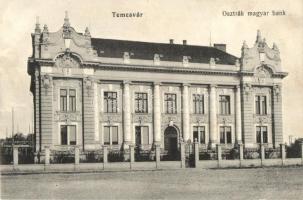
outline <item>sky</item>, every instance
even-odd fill
[[[181,43],[185,38],[188,44],[208,46],[210,42],[227,44],[227,51],[236,56],[240,57],[240,50],[244,39],[250,47],[254,44],[257,30],[261,30],[262,37],[265,37],[269,47],[274,42],[279,46],[283,70],[290,73],[283,81],[283,120],[284,140],[288,141],[288,135],[303,137],[303,81],[302,77],[303,73],[303,0],[286,1],[278,0],[249,0],[245,1],[235,0],[214,0],[210,1],[202,0],[152,0],[110,0],[89,0],[83,1],[61,0],[33,0],[29,1],[23,0],[0,0],[0,116],[0,138],[12,135],[12,108],[14,108],[15,118],[15,132],[28,133],[32,128],[32,95],[29,90],[30,84],[30,78],[27,73],[27,58],[32,55],[31,34],[35,29],[36,16],[39,16],[41,27],[46,23],[50,32],[55,32],[63,25],[64,11],[68,11],[71,24],[78,32],[84,32],[85,28],[89,27],[92,37],[168,43],[170,39],[174,39],[175,43]],[[286,16],[250,17],[232,17],[222,16],[222,11],[260,11],[285,10]],[[143,13],[142,18],[114,18],[112,12],[122,13],[135,12]]]

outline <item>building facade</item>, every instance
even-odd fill
[[[66,15],[63,26],[56,32],[49,32],[46,24],[41,31],[38,21],[32,37],[33,54],[28,60],[28,73],[31,77],[31,91],[34,97],[35,145],[36,152],[42,152],[47,145],[52,149],[68,148],[77,145],[84,151],[100,149],[105,144],[111,149],[126,151],[131,143],[145,151],[152,151],[155,144],[160,144],[162,153],[173,154],[179,149],[180,141],[198,141],[201,148],[210,149],[221,143],[225,148],[233,148],[238,144],[243,144],[247,148],[253,148],[262,143],[269,148],[277,148],[283,141],[282,116],[282,79],[288,74],[282,71],[279,50],[275,44],[270,48],[258,30],[254,46],[249,48],[244,41],[242,48],[242,56],[238,58],[226,52],[226,47],[223,43],[212,46],[198,46],[188,45],[185,40],[182,44],[174,44],[172,40],[166,44],[93,38],[87,28],[83,34],[75,31]]]

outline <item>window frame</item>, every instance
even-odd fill
[[[261,125],[257,125],[256,128],[256,143],[259,144],[268,144],[269,142],[268,126]],[[263,141],[266,140],[266,142]],[[258,133],[259,132],[261,133]]]
[[[104,125],[103,128],[103,145],[108,145],[110,146],[117,145],[121,144],[119,142],[120,135],[119,137],[119,126],[117,125]],[[105,143],[105,128],[109,127],[107,128],[109,128],[109,143]],[[117,141],[113,142],[113,130],[114,126],[117,130]]]
[[[219,95],[219,111],[220,115],[231,115],[231,96],[229,95]]]
[[[118,92],[116,91],[104,91],[103,94],[103,103],[104,101],[103,105],[104,113],[118,113]],[[111,94],[111,96],[108,96],[108,94]],[[115,97],[112,96],[114,95]],[[110,110],[108,109],[111,108]],[[106,95],[107,93],[107,97]]]
[[[255,95],[255,114],[258,115],[267,115],[268,104],[267,95],[259,94],[261,95]]]
[[[135,113],[148,113],[148,93],[140,92],[136,92],[134,93],[135,97],[134,99],[135,101]]]
[[[135,146],[136,145],[140,146],[145,145],[149,145],[150,143],[150,127],[147,125],[135,125],[135,129],[134,127],[135,132],[135,136],[136,138],[137,132],[137,130],[141,129],[140,130],[140,142],[138,145],[136,139],[135,137]],[[147,143],[143,142],[145,141],[144,138],[145,138],[144,135],[144,128],[148,129],[147,130],[146,137],[147,135]]]
[[[198,140],[199,144],[206,144],[206,128],[205,126],[201,126],[197,125],[198,126],[193,126],[193,133],[192,131],[193,137],[193,142],[195,142],[195,131],[196,133],[195,129],[197,129],[198,138],[197,142]],[[203,138],[202,136],[203,134]]]
[[[165,113],[168,114],[177,114],[177,94],[175,93],[164,93],[164,97]],[[172,98],[174,99],[169,99]]]
[[[67,146],[73,146],[78,144],[77,127],[77,125],[73,124],[69,125],[65,124],[62,124],[58,127],[60,127],[60,145]],[[63,140],[62,139],[62,127],[66,127],[66,144],[62,144]],[[75,129],[75,140],[74,142],[76,143],[72,144],[71,143],[71,127],[74,127]]]
[[[205,114],[204,102],[205,98],[204,100],[204,94],[194,94],[192,95],[193,101],[192,100],[193,106],[193,113],[196,114]]]
[[[232,126],[221,126],[219,127],[220,139],[220,144],[227,145],[233,144],[232,130]],[[229,143],[228,138],[230,138],[230,142]],[[221,138],[222,134],[223,133],[223,139],[222,136]],[[223,132],[222,131],[221,133],[222,128],[223,130]],[[229,132],[228,130],[229,128]]]
[[[59,91],[59,99],[60,97],[59,104],[59,108],[60,112],[76,112],[77,110],[77,89],[75,88],[60,88]],[[64,95],[62,95],[61,91],[65,91],[66,94]],[[74,91],[74,95],[71,96],[71,91]]]

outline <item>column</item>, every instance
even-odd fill
[[[189,132],[189,97],[188,90],[189,84],[183,84],[182,97],[182,107],[183,113],[182,111],[183,121],[183,137],[185,142],[189,140],[190,139]]]
[[[236,86],[236,139],[238,144],[242,144],[242,133],[241,129],[242,131],[241,122],[241,90],[240,86]]]
[[[261,153],[260,151],[261,155],[261,160],[264,160],[265,158],[265,149],[264,144],[262,144],[260,145],[260,149]]]
[[[131,119],[130,102],[130,96],[129,85],[129,81],[124,81],[123,96],[123,118],[124,142],[124,149],[128,149],[129,148],[129,144],[131,144],[131,133],[130,129],[131,123]]]
[[[217,152],[217,158],[218,164],[218,168],[220,168],[220,166],[222,159],[222,153],[221,144],[217,144],[216,146]]]
[[[160,95],[160,83],[154,83],[154,95],[153,93],[154,99],[153,97],[154,102],[152,103],[154,103],[153,107],[154,107],[154,142],[156,144],[160,144],[161,142],[161,112]]]
[[[210,138],[211,148],[215,148],[215,146],[217,142],[217,107],[216,90],[216,86],[214,85],[210,85],[210,90],[209,94],[210,100],[209,98],[210,104],[210,111],[209,109],[210,117]]]

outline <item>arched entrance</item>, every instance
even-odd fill
[[[178,146],[178,134],[176,128],[172,126],[170,126],[166,128],[164,134],[164,148],[166,152],[167,150],[167,159],[170,160],[178,160],[179,155]]]

